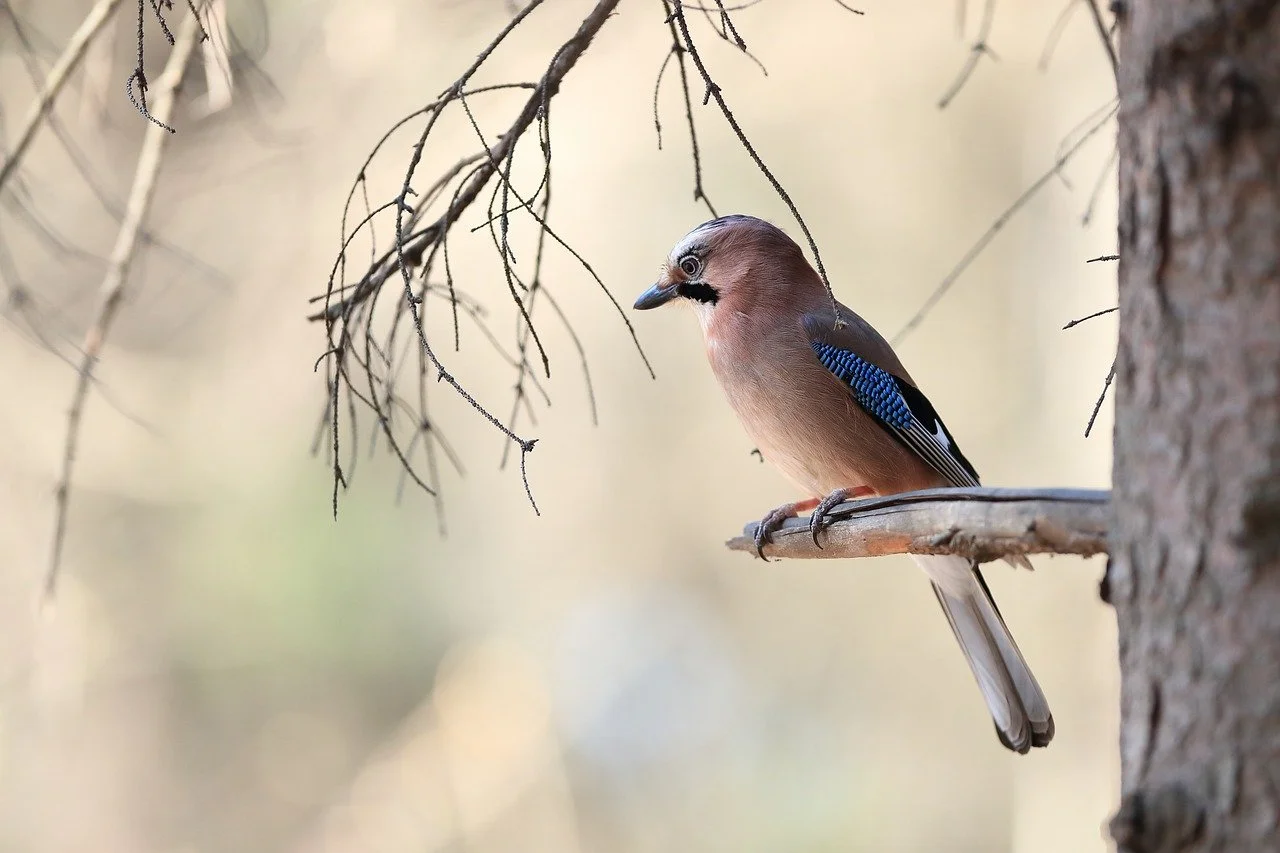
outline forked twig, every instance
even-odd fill
[[[945,109],[961,91],[976,69],[979,62],[984,55],[995,59],[999,59],[988,43],[994,19],[995,0],[986,0],[977,40],[971,46],[969,54],[953,82],[939,99],[938,109]],[[961,23],[963,20],[963,12],[961,12]]]
[[[149,126],[143,140],[125,212],[100,290],[98,308],[84,339],[78,377],[73,393],[56,496],[55,526],[50,564],[45,578],[44,595],[49,599],[55,592],[63,555],[71,482],[81,425],[95,366],[123,300],[130,266],[134,258],[141,230],[152,204],[163,153],[169,134],[164,125],[169,121],[185,69],[194,51],[201,30],[198,18],[194,15],[183,20],[170,56],[156,85],[158,93],[153,113],[159,122]]]
[[[730,109],[723,95],[721,88],[714,80],[703,60],[691,36],[681,0],[670,0],[672,10],[669,17],[677,23],[684,46],[704,82],[706,89],[704,105],[713,99],[723,116],[739,140],[744,149],[784,203],[803,232],[814,258],[815,265],[831,300],[838,327],[842,324],[831,285],[815,239],[790,195],[765,163]]]
[[[460,345],[459,312],[468,315],[503,359],[511,360],[475,310],[464,308],[456,289],[449,237],[463,214],[484,194],[490,202],[484,221],[502,261],[506,293],[519,310],[518,390],[528,380],[546,398],[528,364],[526,346],[535,347],[542,374],[550,375],[550,360],[532,320],[533,299],[546,288],[540,277],[543,240],[548,238],[568,250],[608,294],[589,264],[544,221],[551,171],[550,100],[621,0],[602,0],[584,17],[576,32],[557,49],[537,82],[468,88],[468,82],[510,33],[544,1],[534,0],[522,8],[476,59],[436,100],[397,123],[375,146],[352,187],[344,213],[343,243],[323,297],[323,307],[311,318],[325,322],[328,345],[324,358],[329,397],[324,426],[332,430],[335,513],[338,489],[347,482],[338,455],[341,390],[373,411],[380,433],[419,486],[436,495],[433,454],[439,434],[425,410],[425,394],[419,393],[419,412],[400,402],[393,389],[410,348],[396,344],[400,324],[413,329],[413,348],[419,351],[418,385],[432,378],[446,383],[509,442],[520,447],[522,476],[531,505],[536,509],[525,473],[525,459],[535,442],[516,433],[514,419],[505,424],[459,382],[424,326],[428,293],[452,314],[455,351]],[[366,169],[392,134],[412,120],[424,120],[395,198],[373,210],[348,234],[345,218],[358,189],[367,198]],[[464,111],[480,145],[479,154],[464,159],[420,195],[413,183],[440,116],[454,104]],[[515,88],[529,89],[528,98],[503,133],[495,137],[484,132],[469,100],[477,94]],[[389,247],[375,256],[361,277],[351,285],[344,282],[348,247],[383,212],[397,221]],[[517,269],[510,220],[516,213],[531,218],[538,227],[539,250],[530,286]],[[531,193],[518,188],[511,177],[519,143],[535,127],[543,161],[542,178]],[[384,285],[395,275],[403,286],[384,345],[374,344],[376,306]],[[392,426],[396,411],[409,411],[416,428],[412,439],[403,445]],[[429,484],[413,472],[407,455],[419,446],[427,455]],[[358,393],[350,386],[353,369],[363,373],[369,389]],[[430,275],[441,263],[444,268],[443,287]],[[619,304],[608,295],[634,337],[634,331]],[[427,216],[438,200],[444,208]],[[570,328],[575,347],[581,344]]]

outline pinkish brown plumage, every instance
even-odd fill
[[[757,545],[761,547],[777,524],[803,510],[814,509],[811,525],[816,538],[827,510],[846,498],[869,494],[888,494],[930,487],[977,485],[977,474],[888,344],[864,319],[837,302],[839,321],[824,285],[795,242],[773,225],[749,216],[728,216],[702,224],[674,247],[661,277],[634,305],[645,310],[679,298],[691,304],[702,328],[708,359],[730,404],[764,456],[808,497],[770,512],[760,524]],[[1047,702],[1003,621],[977,568],[961,557],[915,557],[927,574],[978,682],[1003,744],[1021,753],[1049,743],[1055,729]]]

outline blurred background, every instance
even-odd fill
[[[55,602],[37,607],[52,536],[53,498],[79,347],[116,228],[46,128],[0,213],[6,296],[0,341],[0,851],[593,851],[1085,851],[1106,849],[1102,828],[1118,796],[1116,636],[1112,614],[1096,597],[1103,561],[1037,557],[1035,574],[992,565],[987,578],[1054,708],[1059,733],[1051,748],[1020,758],[999,746],[980,696],[922,575],[907,559],[762,563],[722,547],[748,521],[797,495],[756,457],[706,368],[695,320],[683,310],[631,315],[658,377],[651,381],[607,298],[565,252],[550,252],[545,274],[586,348],[600,420],[594,427],[576,350],[563,329],[544,321],[554,405],[519,430],[540,440],[527,468],[541,516],[530,510],[516,467],[498,468],[504,440],[446,387],[432,385],[433,415],[465,463],[466,476],[444,473],[445,538],[432,499],[410,489],[397,501],[398,467],[359,433],[360,462],[334,522],[328,462],[311,450],[326,391],[313,365],[327,345],[306,301],[322,291],[340,241],[340,208],[368,150],[394,121],[447,87],[513,13],[504,0],[230,0],[236,90],[230,107],[208,115],[200,73],[181,97],[150,228],[182,253],[151,245],[135,266],[89,402],[72,495],[64,575]],[[954,1],[863,4],[862,18],[822,0],[772,0],[735,13],[736,25],[768,77],[690,14],[705,55],[743,126],[809,221],[839,297],[891,336],[1004,209],[1054,162],[1065,136],[1113,94],[1111,71],[1083,6],[1067,22],[1047,70],[1037,66],[1061,8],[1026,2],[997,6],[986,58],[947,110],[936,105],[967,58],[980,20],[973,3],[961,34]],[[1082,433],[1114,353],[1112,316],[1061,332],[1064,322],[1114,304],[1114,267],[1085,260],[1114,250],[1114,175],[1108,176],[1089,225],[1080,222],[1113,148],[1105,130],[1012,220],[899,352],[990,485],[1108,486],[1110,405],[1089,440]],[[650,283],[674,242],[708,215],[691,197],[692,167],[673,68],[660,95],[665,145],[655,145],[653,81],[670,42],[658,2],[625,1],[554,100],[555,224],[626,306]],[[134,53],[132,5],[127,3],[55,110],[113,199],[125,197],[145,124],[123,96]],[[800,232],[696,85],[706,189],[720,211],[758,214]],[[534,80],[592,3],[557,0],[536,11],[475,81]],[[483,302],[500,339],[513,340],[516,316],[477,205],[449,247],[458,285]],[[441,353],[483,403],[507,413],[515,374],[465,322],[460,353]],[[9,2],[34,37],[36,70],[45,73],[90,5],[80,0]],[[8,145],[33,96],[30,60],[0,11],[0,137]],[[374,204],[395,196],[413,139],[399,136],[369,171]],[[472,150],[475,140],[460,113],[441,126],[423,174]],[[476,106],[490,139],[508,125],[524,93]],[[147,60],[155,78],[168,52],[157,38]],[[52,243],[21,209],[33,210],[63,244]],[[532,223],[516,220],[518,246],[531,246]]]

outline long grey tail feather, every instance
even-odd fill
[[[959,557],[915,556],[916,560],[929,575],[937,598],[952,627],[992,715],[1000,740],[1010,749],[1024,754],[1032,747],[1045,747],[1054,735],[1054,722],[1045,697],[1003,620],[982,576],[971,563]]]

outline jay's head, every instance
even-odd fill
[[[634,305],[636,309],[645,310],[678,300],[691,303],[705,328],[713,316],[729,307],[734,311],[746,312],[758,307],[772,308],[798,300],[816,286],[818,294],[824,293],[821,281],[806,260],[800,247],[779,228],[752,216],[730,215],[704,223],[682,238],[671,252],[656,283],[638,297]]]

